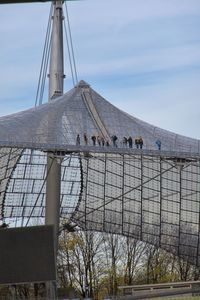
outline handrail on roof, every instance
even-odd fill
[[[13,4],[24,3],[28,3],[43,2],[53,2],[56,0],[38,0],[34,1],[30,0],[24,0],[20,1],[6,0],[2,1],[0,0],[0,4]],[[78,1],[76,0],[62,0],[63,2],[66,1]]]
[[[12,148],[29,149],[54,152],[79,153],[102,154],[109,153],[107,154],[126,155],[140,155],[156,157],[161,157],[170,159],[174,160],[178,158],[200,160],[200,153],[192,152],[187,152],[172,150],[152,150],[144,149],[122,148],[111,147],[92,146],[70,145],[51,144],[41,143],[22,142],[18,142],[0,141],[0,147],[6,148],[8,147]]]

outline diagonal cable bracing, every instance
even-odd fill
[[[47,73],[47,68],[49,57],[49,51],[50,37],[51,23],[53,7],[53,4],[51,4],[47,28],[45,40],[43,51],[42,59],[39,77],[37,91],[36,95],[35,106],[42,104],[42,102],[44,90],[45,81]]]
[[[74,73],[72,63],[71,53],[70,51],[69,40],[67,30],[65,20],[64,22],[64,28],[66,40],[68,52],[70,67],[72,77],[73,85],[74,87],[76,84],[74,76]]]
[[[105,206],[122,197],[128,194],[134,190],[139,188],[140,186],[141,188],[141,184],[140,184],[137,186],[132,188],[126,192],[122,194],[121,194],[117,197],[108,199],[108,201],[102,205],[101,205],[96,208],[94,208],[89,212],[86,214],[88,215],[94,212],[94,211],[98,211],[101,208]],[[174,168],[174,166],[171,166],[171,167],[165,170],[160,174],[160,173],[149,179],[144,182],[143,181],[143,185],[144,185],[160,176],[161,175],[162,175]],[[82,217],[79,217],[75,220],[77,221],[82,219]]]
[[[73,68],[75,76],[75,81],[77,85],[78,83],[78,79],[76,65],[74,51],[72,38],[71,29],[69,17],[67,5],[66,1],[65,3],[65,7],[67,20],[69,35],[69,39],[71,51],[72,59]]]

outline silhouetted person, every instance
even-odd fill
[[[105,146],[105,141],[103,137],[101,137],[101,140],[102,146]]]
[[[117,139],[118,139],[116,135],[114,135],[110,138],[112,138],[113,146],[116,147],[117,147],[117,142],[116,144]]]
[[[161,141],[158,139],[157,138],[156,142],[155,142],[158,148],[158,150],[161,150]]]
[[[93,146],[97,145],[96,144],[96,136],[94,134],[91,138],[93,143]]]
[[[106,146],[110,146],[109,142],[110,141],[106,140]]]
[[[123,137],[123,146],[127,147],[127,145],[128,139],[125,137]]]
[[[143,146],[143,140],[141,136],[139,139],[139,144],[141,150]]]
[[[127,141],[128,141],[129,148],[132,148],[133,145],[133,141],[131,136],[130,136]]]
[[[101,146],[101,140],[100,136],[97,136],[97,141],[99,146]]]
[[[136,138],[135,141],[136,148],[139,149],[140,139],[141,138]]]
[[[84,133],[84,139],[85,145],[88,145],[88,138],[86,133]]]
[[[80,145],[80,135],[78,133],[76,140],[76,145]]]

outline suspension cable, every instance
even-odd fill
[[[50,40],[51,21],[52,18],[53,4],[51,4],[50,12],[49,15],[47,28],[44,46],[43,51],[42,59],[39,77],[37,91],[36,95],[35,106],[42,104],[43,95],[44,93],[44,89],[47,71],[48,62],[49,58]]]
[[[69,58],[70,67],[72,78],[73,84],[75,87],[75,82],[73,69],[72,64],[71,54],[70,50],[69,41],[67,30],[65,20],[64,21],[64,27],[66,40],[68,52]]]
[[[51,38],[51,33],[52,21],[51,23],[53,8],[53,4],[51,4],[50,12],[48,22],[45,40],[41,65],[38,84],[35,102],[35,106],[43,104],[42,103],[44,94],[46,78],[47,76],[47,71],[50,54]],[[70,67],[73,84],[74,86],[78,83],[78,79],[76,65],[74,51],[72,39],[72,35],[71,30],[69,16],[68,10],[66,2],[65,1],[65,6],[67,22],[67,27],[65,21],[64,22],[64,27],[65,35],[67,46],[69,58]]]
[[[73,44],[71,30],[70,22],[69,17],[67,5],[66,1],[65,3],[65,7],[67,20],[69,35],[70,46],[71,50],[72,58],[73,67],[74,71],[76,84],[78,83],[78,79],[76,66],[75,59]]]
[[[44,92],[46,79],[47,77],[47,71],[48,65],[50,54],[51,43],[51,39],[50,39],[47,50],[46,54],[45,63],[44,69],[43,71],[43,75],[41,88],[40,92],[39,105],[41,105],[42,104]]]
[[[52,21],[53,3],[51,6],[49,17],[49,21],[47,31],[47,41],[45,49],[45,55],[43,71],[43,75],[42,79],[40,92],[39,105],[43,104],[42,103],[44,92],[46,79],[47,77],[47,71],[48,65],[50,54],[51,36],[51,30],[52,24],[51,19]]]

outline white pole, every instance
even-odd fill
[[[63,20],[62,1],[55,1],[54,6],[53,23],[51,41],[50,63],[49,72],[49,101],[63,94],[64,67],[63,58]],[[54,238],[55,260],[55,264],[57,259],[58,241],[59,228],[60,206],[60,199],[61,177],[61,160],[56,159],[54,154],[48,152],[47,157],[47,170],[46,193],[46,199],[45,222],[46,225],[54,225]],[[50,299],[55,299],[55,295],[53,295],[52,286],[47,285],[49,292],[47,296],[52,298]],[[54,132],[55,128],[49,128],[49,136],[54,135],[57,133]]]
[[[52,29],[51,46],[50,62],[49,75],[49,101],[63,94],[63,81],[64,77],[63,54],[63,23],[62,1],[55,1],[54,4],[53,25]],[[48,153],[47,162],[47,171],[46,194],[46,201],[45,224],[48,225],[54,225],[55,230],[54,234],[55,248],[55,253],[57,253],[58,234],[59,228],[60,202],[61,171],[61,163],[55,158],[54,154]],[[49,128],[49,135],[55,135],[54,128]]]
[[[54,5],[53,24],[51,40],[51,53],[50,57],[49,78],[49,101],[50,101],[63,94],[63,89],[64,69],[63,48],[63,18],[62,1],[56,1],[55,0]]]

